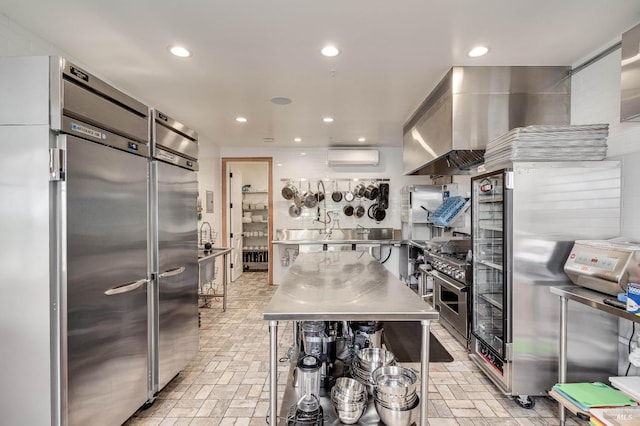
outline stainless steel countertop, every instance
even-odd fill
[[[576,285],[568,285],[564,286],[550,287],[551,293],[567,299],[572,300],[613,315],[636,322],[640,322],[640,316],[629,313],[624,310],[608,305],[602,301],[606,298],[611,298],[615,299],[615,297],[610,295],[594,291],[587,288]]]
[[[354,251],[329,252],[324,251],[316,253],[301,253],[284,277],[282,283],[263,312],[263,320],[361,320],[398,321],[439,320],[439,313],[395,277],[378,261],[366,252]]]
[[[276,244],[290,245],[295,244],[303,245],[310,244],[342,244],[346,245],[353,244],[373,244],[388,245],[400,243],[400,231],[392,228],[373,228],[359,227],[357,228],[333,228],[326,230],[317,228],[299,229],[278,229],[275,233],[275,238],[271,243]]]
[[[202,249],[198,249],[198,262],[201,263],[209,260],[210,259],[223,255],[227,254],[227,253],[231,252],[231,248],[217,247],[215,247],[211,249],[210,253],[205,255]]]
[[[325,240],[289,240],[285,241],[281,240],[273,240],[271,244],[280,245],[291,245],[328,244],[335,245],[342,244],[346,245],[355,244],[374,244],[387,245],[400,244],[402,240],[391,240],[387,239],[383,240],[368,240],[364,239],[342,240],[336,240],[329,239]]]

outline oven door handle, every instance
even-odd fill
[[[448,277],[439,273],[440,272],[432,270],[427,273],[436,278],[437,278],[443,283],[445,287],[447,287],[451,290],[456,291],[462,293],[468,293],[470,290],[470,286],[464,285],[452,280]]]

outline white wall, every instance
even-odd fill
[[[620,123],[620,95],[621,51],[617,50],[611,54],[574,75],[572,79],[572,124],[603,123],[609,123],[608,154],[609,159],[622,160],[623,190],[622,223],[621,235],[640,242],[640,192],[637,188],[640,181],[640,122],[628,122]]]
[[[214,231],[218,233],[215,243],[216,247],[221,245],[221,236],[219,233],[221,230],[221,189],[222,191],[220,178],[221,174],[221,166],[220,162],[219,149],[211,144],[207,144],[205,140],[199,140],[199,160],[198,183],[198,195],[203,207],[202,217],[198,222],[199,228],[204,222],[208,222]],[[213,191],[214,195],[214,206],[213,213],[206,213],[206,191]]]
[[[620,123],[620,95],[621,51],[617,50],[606,57],[577,73],[572,79],[572,124],[609,123],[608,158],[622,161],[622,212],[621,235],[640,243],[640,192],[637,188],[640,181],[640,122],[628,122]],[[628,342],[633,333],[630,320],[619,320],[619,374],[625,374],[628,364]],[[632,367],[629,372],[630,376],[640,374],[640,369]],[[633,344],[637,346],[637,332]]]

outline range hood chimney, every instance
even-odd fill
[[[403,127],[403,165],[405,175],[452,175],[473,173],[478,165],[484,163],[484,151],[487,143],[516,127],[545,124],[550,125],[570,124],[570,66],[502,66],[498,67],[452,67]]]

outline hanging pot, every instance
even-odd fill
[[[303,205],[308,208],[312,208],[316,207],[318,201],[315,194],[311,192],[305,192],[302,197]]]
[[[302,201],[305,207],[309,208],[313,208],[317,206],[318,199],[314,193],[310,190],[310,183],[308,183],[308,188],[307,192],[304,193],[302,197]]]
[[[341,201],[342,201],[343,196],[341,192],[339,190],[338,192],[337,184],[338,183],[334,182],[334,191],[333,191],[331,196],[333,201],[337,203]]]
[[[372,203],[367,210],[367,216],[371,219],[375,219],[375,214],[378,208],[378,204],[376,203]]]
[[[351,190],[351,184],[349,181],[349,190],[345,193],[344,197],[347,202],[351,202],[354,200],[355,196],[353,192]]]
[[[378,187],[374,184],[369,184],[364,191],[364,195],[367,199],[372,200],[376,199],[378,196],[379,191]]]
[[[354,213],[354,209],[352,205],[348,204],[343,207],[343,212],[345,215],[346,216],[352,216]]]
[[[356,218],[360,218],[364,216],[365,214],[365,209],[362,205],[358,205],[354,210],[354,214]]]
[[[281,192],[283,197],[287,200],[292,200],[295,195],[297,194],[297,190],[295,186],[291,183],[289,182],[282,188]]]
[[[379,222],[385,219],[386,215],[386,211],[385,210],[381,208],[377,208],[375,211],[374,216],[374,220],[375,218],[376,222]]]
[[[303,201],[300,195],[296,191],[296,193],[293,197],[293,202],[296,207],[301,208],[303,205]]]
[[[297,206],[294,204],[289,207],[289,215],[292,217],[299,217],[301,214],[301,208]]]
[[[360,183],[354,189],[354,195],[359,198],[361,198],[364,196],[366,187],[365,186],[364,184]]]

